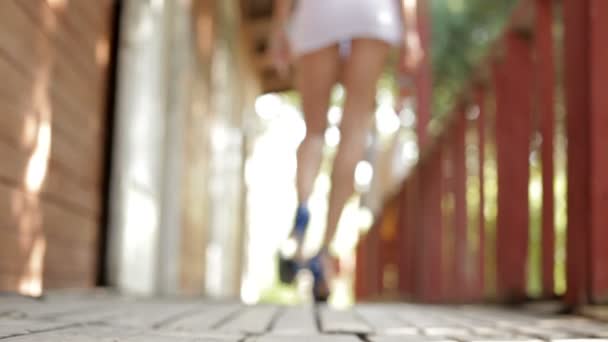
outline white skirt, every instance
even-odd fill
[[[393,45],[400,45],[403,40],[403,21],[400,0],[298,0],[296,8],[289,25],[289,35],[292,52],[296,57],[336,44],[347,43],[356,38],[369,38],[381,40]]]

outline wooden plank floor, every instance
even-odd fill
[[[554,316],[512,311],[489,307],[467,306],[431,306],[404,304],[364,304],[348,310],[341,311],[322,306],[281,307],[271,305],[247,306],[234,302],[220,302],[186,299],[134,299],[101,292],[89,293],[51,293],[41,301],[7,295],[0,295],[0,341],[18,342],[43,341],[49,342],[94,341],[116,342],[159,341],[266,342],[298,342],[303,341],[338,342],[433,342],[550,341],[565,342],[608,341],[608,324],[576,316]]]

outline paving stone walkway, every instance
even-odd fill
[[[107,342],[138,341],[160,342],[165,341],[274,342],[287,341],[354,342],[358,341],[379,342],[408,342],[563,341],[595,340],[608,342],[608,324],[577,316],[538,315],[489,307],[467,306],[454,307],[401,304],[364,304],[346,311],[337,311],[324,306],[279,307],[270,305],[246,306],[239,303],[178,299],[136,299],[96,292],[87,294],[65,293],[50,294],[42,301],[7,295],[0,297],[0,340],[13,342],[40,341],[50,342],[103,341]]]

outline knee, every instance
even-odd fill
[[[321,138],[324,136],[327,125],[325,121],[321,122],[310,122],[306,124],[306,133],[305,138],[310,139],[316,139]]]
[[[303,141],[301,142],[300,149],[304,146],[309,146],[307,147],[313,148],[313,146],[322,146],[325,142],[324,132],[316,131],[311,132],[307,131]]]

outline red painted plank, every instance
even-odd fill
[[[407,241],[406,248],[408,249],[407,258],[409,277],[404,284],[408,290],[406,294],[412,299],[416,297],[417,286],[419,274],[418,272],[419,257],[418,250],[420,247],[419,233],[421,221],[421,206],[420,208],[421,199],[419,195],[420,179],[419,172],[414,172],[409,178],[407,188],[407,225],[406,237]]]
[[[567,285],[566,302],[571,305],[583,304],[589,301],[589,270],[587,261],[589,245],[590,207],[590,171],[589,167],[591,146],[589,141],[590,129],[588,114],[590,110],[589,99],[590,88],[589,49],[589,0],[565,0],[563,4],[564,8],[565,37],[565,85],[567,112],[567,136],[568,142],[567,149],[568,193],[567,197],[568,207],[567,254]]]
[[[443,193],[441,179],[442,175],[441,164],[443,153],[439,149],[435,154],[430,163],[429,178],[431,185],[428,190],[429,192],[429,211],[430,229],[426,230],[426,239],[431,247],[431,269],[429,270],[431,274],[431,287],[433,290],[432,296],[428,299],[435,302],[441,301],[443,297],[443,286],[445,279],[442,266],[444,261],[443,256],[444,236],[442,226],[443,221],[442,217],[441,202]]]
[[[528,204],[529,162],[532,106],[531,89],[532,59],[530,42],[515,31],[509,31],[505,37],[506,54],[503,61],[498,63],[495,68],[495,77],[497,97],[496,137],[497,141],[498,185],[497,248],[497,285],[499,299],[509,301],[523,300],[526,295],[526,271],[528,248],[529,208]]]
[[[542,157],[542,177],[543,191],[542,204],[542,287],[544,296],[551,298],[554,294],[555,239],[554,204],[554,157],[555,111],[554,107],[555,101],[554,89],[555,81],[555,75],[552,26],[553,22],[553,0],[536,0],[536,11],[535,38],[537,59],[536,66],[538,80],[538,96],[540,115],[540,129],[542,137],[541,153]]]
[[[442,155],[441,150],[436,150],[433,154],[428,156],[428,159],[424,161],[420,170],[421,184],[420,182],[419,194],[422,207],[419,211],[422,215],[418,233],[421,238],[418,254],[420,258],[420,268],[416,269],[416,275],[419,281],[417,289],[418,297],[425,302],[439,302],[443,299],[443,295],[442,291],[444,278],[442,272],[442,259],[443,241],[441,207],[442,186],[441,177],[441,163]]]
[[[411,265],[411,251],[410,242],[411,238],[409,233],[410,229],[409,200],[409,191],[411,187],[411,177],[404,184],[399,196],[399,221],[398,223],[400,232],[398,236],[399,268],[399,291],[403,296],[408,297],[412,291],[410,284],[412,279],[411,274],[412,270]]]
[[[398,245],[399,231],[398,222],[399,218],[398,213],[400,206],[399,197],[395,196],[386,205],[384,212],[380,233],[379,268],[379,273],[381,296],[386,299],[391,298],[395,298],[398,296],[399,276],[397,266],[399,262],[399,252],[400,246]]]
[[[418,143],[422,150],[429,144],[428,127],[431,116],[432,90],[432,77],[431,62],[430,58],[431,26],[428,1],[418,1],[418,16],[417,20],[419,33],[422,47],[425,53],[423,59],[420,64],[416,80],[417,119],[417,125]]]
[[[366,299],[368,296],[369,290],[367,285],[368,273],[369,268],[367,264],[368,258],[367,260],[368,251],[367,253],[369,242],[368,235],[364,233],[360,238],[359,242],[357,246],[356,255],[355,285],[354,285],[355,296],[358,301]]]
[[[453,136],[453,129],[445,134],[444,138],[446,142],[441,143],[442,155],[442,173],[441,177],[442,185],[442,201],[441,205],[442,211],[442,229],[444,234],[443,243],[443,273],[446,280],[443,285],[443,292],[446,300],[455,300],[456,294],[455,295],[456,286],[453,286],[456,278],[456,261],[454,257],[455,244],[454,237],[454,210],[453,206],[454,200],[454,179],[453,175],[454,163],[452,136]]]
[[[423,162],[417,165],[417,173],[416,196],[418,200],[415,213],[415,228],[413,234],[414,244],[414,268],[413,272],[414,276],[414,298],[417,300],[425,300],[425,292],[429,290],[426,285],[430,282],[425,279],[430,275],[428,258],[430,247],[426,240],[425,230],[429,229],[428,216],[428,197],[429,184],[427,172],[428,168]]]
[[[590,64],[591,86],[591,116],[590,120],[591,134],[591,230],[591,271],[592,275],[591,282],[592,299],[596,303],[608,303],[608,250],[605,245],[608,240],[608,215],[606,215],[608,208],[608,153],[606,149],[608,145],[608,46],[605,39],[608,35],[608,2],[604,0],[591,0],[589,11],[591,18],[590,22],[591,28],[591,60]]]
[[[378,254],[380,241],[379,240],[379,232],[382,222],[382,214],[376,220],[374,224],[368,232],[362,236],[358,245],[356,259],[355,290],[356,296],[358,300],[365,300],[375,297],[379,295],[381,283],[379,279],[379,259]]]
[[[479,178],[479,199],[478,248],[477,261],[478,259],[477,270],[477,279],[476,294],[472,297],[480,299],[484,299],[485,289],[485,216],[485,172],[484,168],[485,164],[485,145],[486,141],[485,137],[486,123],[486,95],[487,91],[484,87],[478,86],[475,89],[475,100],[479,110],[479,115],[477,121],[478,144]]]
[[[456,113],[456,119],[453,129],[452,141],[453,165],[454,205],[454,237],[455,241],[454,248],[455,272],[452,286],[456,289],[456,299],[460,301],[465,300],[468,295],[468,283],[466,273],[468,259],[467,224],[467,211],[466,184],[467,180],[465,148],[466,142],[466,125],[465,110],[463,106],[459,106]]]
[[[383,212],[380,217],[377,218],[376,222],[369,232],[368,235],[369,243],[367,251],[368,253],[366,257],[368,259],[367,264],[367,271],[365,275],[367,277],[368,289],[369,289],[368,296],[370,299],[378,296],[381,288],[380,271],[379,253],[380,245],[379,233],[383,218]]]
[[[387,225],[390,225],[389,219],[390,213],[390,206],[391,206],[390,202],[385,204],[382,215],[382,222],[379,223],[378,227],[378,239],[377,262],[375,266],[375,278],[379,296],[384,294],[385,289],[384,278],[384,271],[389,262],[390,256],[390,241],[385,237],[387,228]]]

